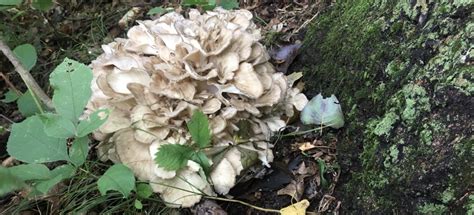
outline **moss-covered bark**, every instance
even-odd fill
[[[293,70],[304,71],[308,93],[335,94],[341,102],[346,116],[347,127],[341,132],[339,144],[339,161],[344,171],[339,185],[338,197],[343,199],[343,212],[412,213],[444,214],[448,211],[459,212],[474,211],[474,196],[472,192],[474,179],[473,138],[472,115],[474,111],[473,86],[474,34],[474,2],[470,0],[416,0],[387,1],[383,0],[340,0],[316,19],[307,34],[301,56]]]

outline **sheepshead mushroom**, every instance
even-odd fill
[[[105,108],[112,110],[105,124],[94,133],[94,137],[101,142],[97,150],[102,160],[109,160],[127,165],[140,180],[148,181],[170,207],[190,207],[201,200],[199,192],[204,191],[208,196],[216,193],[226,195],[235,184],[237,177],[249,162],[240,160],[244,157],[239,149],[254,153],[255,157],[265,166],[269,166],[273,159],[272,146],[268,141],[272,134],[286,125],[286,120],[292,116],[296,110],[301,110],[308,101],[299,88],[292,87],[295,80],[277,72],[269,61],[270,57],[263,45],[258,42],[261,38],[260,31],[252,21],[252,13],[246,10],[229,11],[219,8],[202,14],[196,10],[190,10],[188,19],[177,13],[168,13],[155,20],[138,21],[138,25],[131,27],[127,34],[127,38],[116,38],[114,42],[102,46],[104,53],[91,63],[94,76],[92,87],[93,92],[86,113]],[[163,144],[174,144],[187,145],[191,144],[191,136],[187,128],[187,124],[195,110],[201,110],[209,119],[212,137],[210,150],[228,147],[221,159],[215,161],[207,178],[201,174],[203,169],[199,164],[191,161],[184,168],[174,171],[167,170],[155,163],[155,156]],[[237,141],[245,128],[237,125],[243,121],[249,124],[245,144]],[[208,154],[210,159],[217,154]]]

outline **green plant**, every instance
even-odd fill
[[[32,7],[39,10],[43,11],[47,11],[53,7],[54,3],[52,0],[35,0],[31,1],[15,0],[0,0],[0,10],[3,9],[12,8],[10,7],[18,6],[24,2],[30,3]]]
[[[206,10],[211,10],[219,6],[223,8],[228,10],[238,8],[239,4],[237,0],[183,0],[181,4],[186,7],[197,6],[201,7]]]
[[[194,143],[190,145],[169,144],[165,144],[161,146],[156,154],[156,163],[161,166],[167,170],[178,170],[186,166],[188,160],[191,160],[201,165],[206,175],[210,174],[210,162],[207,156],[202,150],[210,145],[211,141],[211,131],[209,125],[209,121],[204,113],[200,111],[195,111],[193,114],[191,119],[187,125],[187,127],[191,135],[191,137]]]
[[[102,109],[95,112],[85,119],[80,118],[91,95],[90,84],[92,80],[92,71],[85,65],[67,58],[50,74],[50,84],[54,90],[53,101],[55,112],[46,111],[39,105],[40,112],[30,116],[21,122],[13,124],[7,146],[7,151],[9,155],[25,163],[14,167],[0,169],[0,177],[2,181],[0,188],[0,196],[8,192],[26,187],[31,189],[30,195],[46,194],[54,186],[65,179],[71,178],[85,162],[89,151],[89,140],[88,135],[103,124],[108,116],[108,110]],[[118,164],[111,167],[98,180],[98,190],[104,195],[109,190],[115,190],[121,192],[126,198],[133,188],[134,189],[135,179],[132,172],[125,166]],[[47,168],[55,165],[53,169]]]

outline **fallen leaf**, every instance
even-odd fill
[[[280,211],[281,215],[304,215],[306,214],[306,210],[309,206],[310,204],[308,200],[305,199],[301,201],[284,208],[280,209]]]
[[[302,152],[315,148],[316,146],[309,142],[303,142],[305,143],[300,143],[301,145],[300,144],[299,148]]]

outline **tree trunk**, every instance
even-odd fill
[[[391,1],[381,0],[336,0],[334,4],[316,18],[306,34],[301,55],[293,65],[291,71],[303,71],[308,94],[312,96],[320,92],[326,95],[335,94],[341,103],[346,119],[346,127],[339,132],[338,159],[343,171],[338,186],[337,197],[343,201],[342,213],[398,213],[443,214],[447,213],[464,214],[468,211],[474,213],[474,171],[472,123],[474,110],[473,86],[474,40],[474,2],[470,0],[410,0]]]

